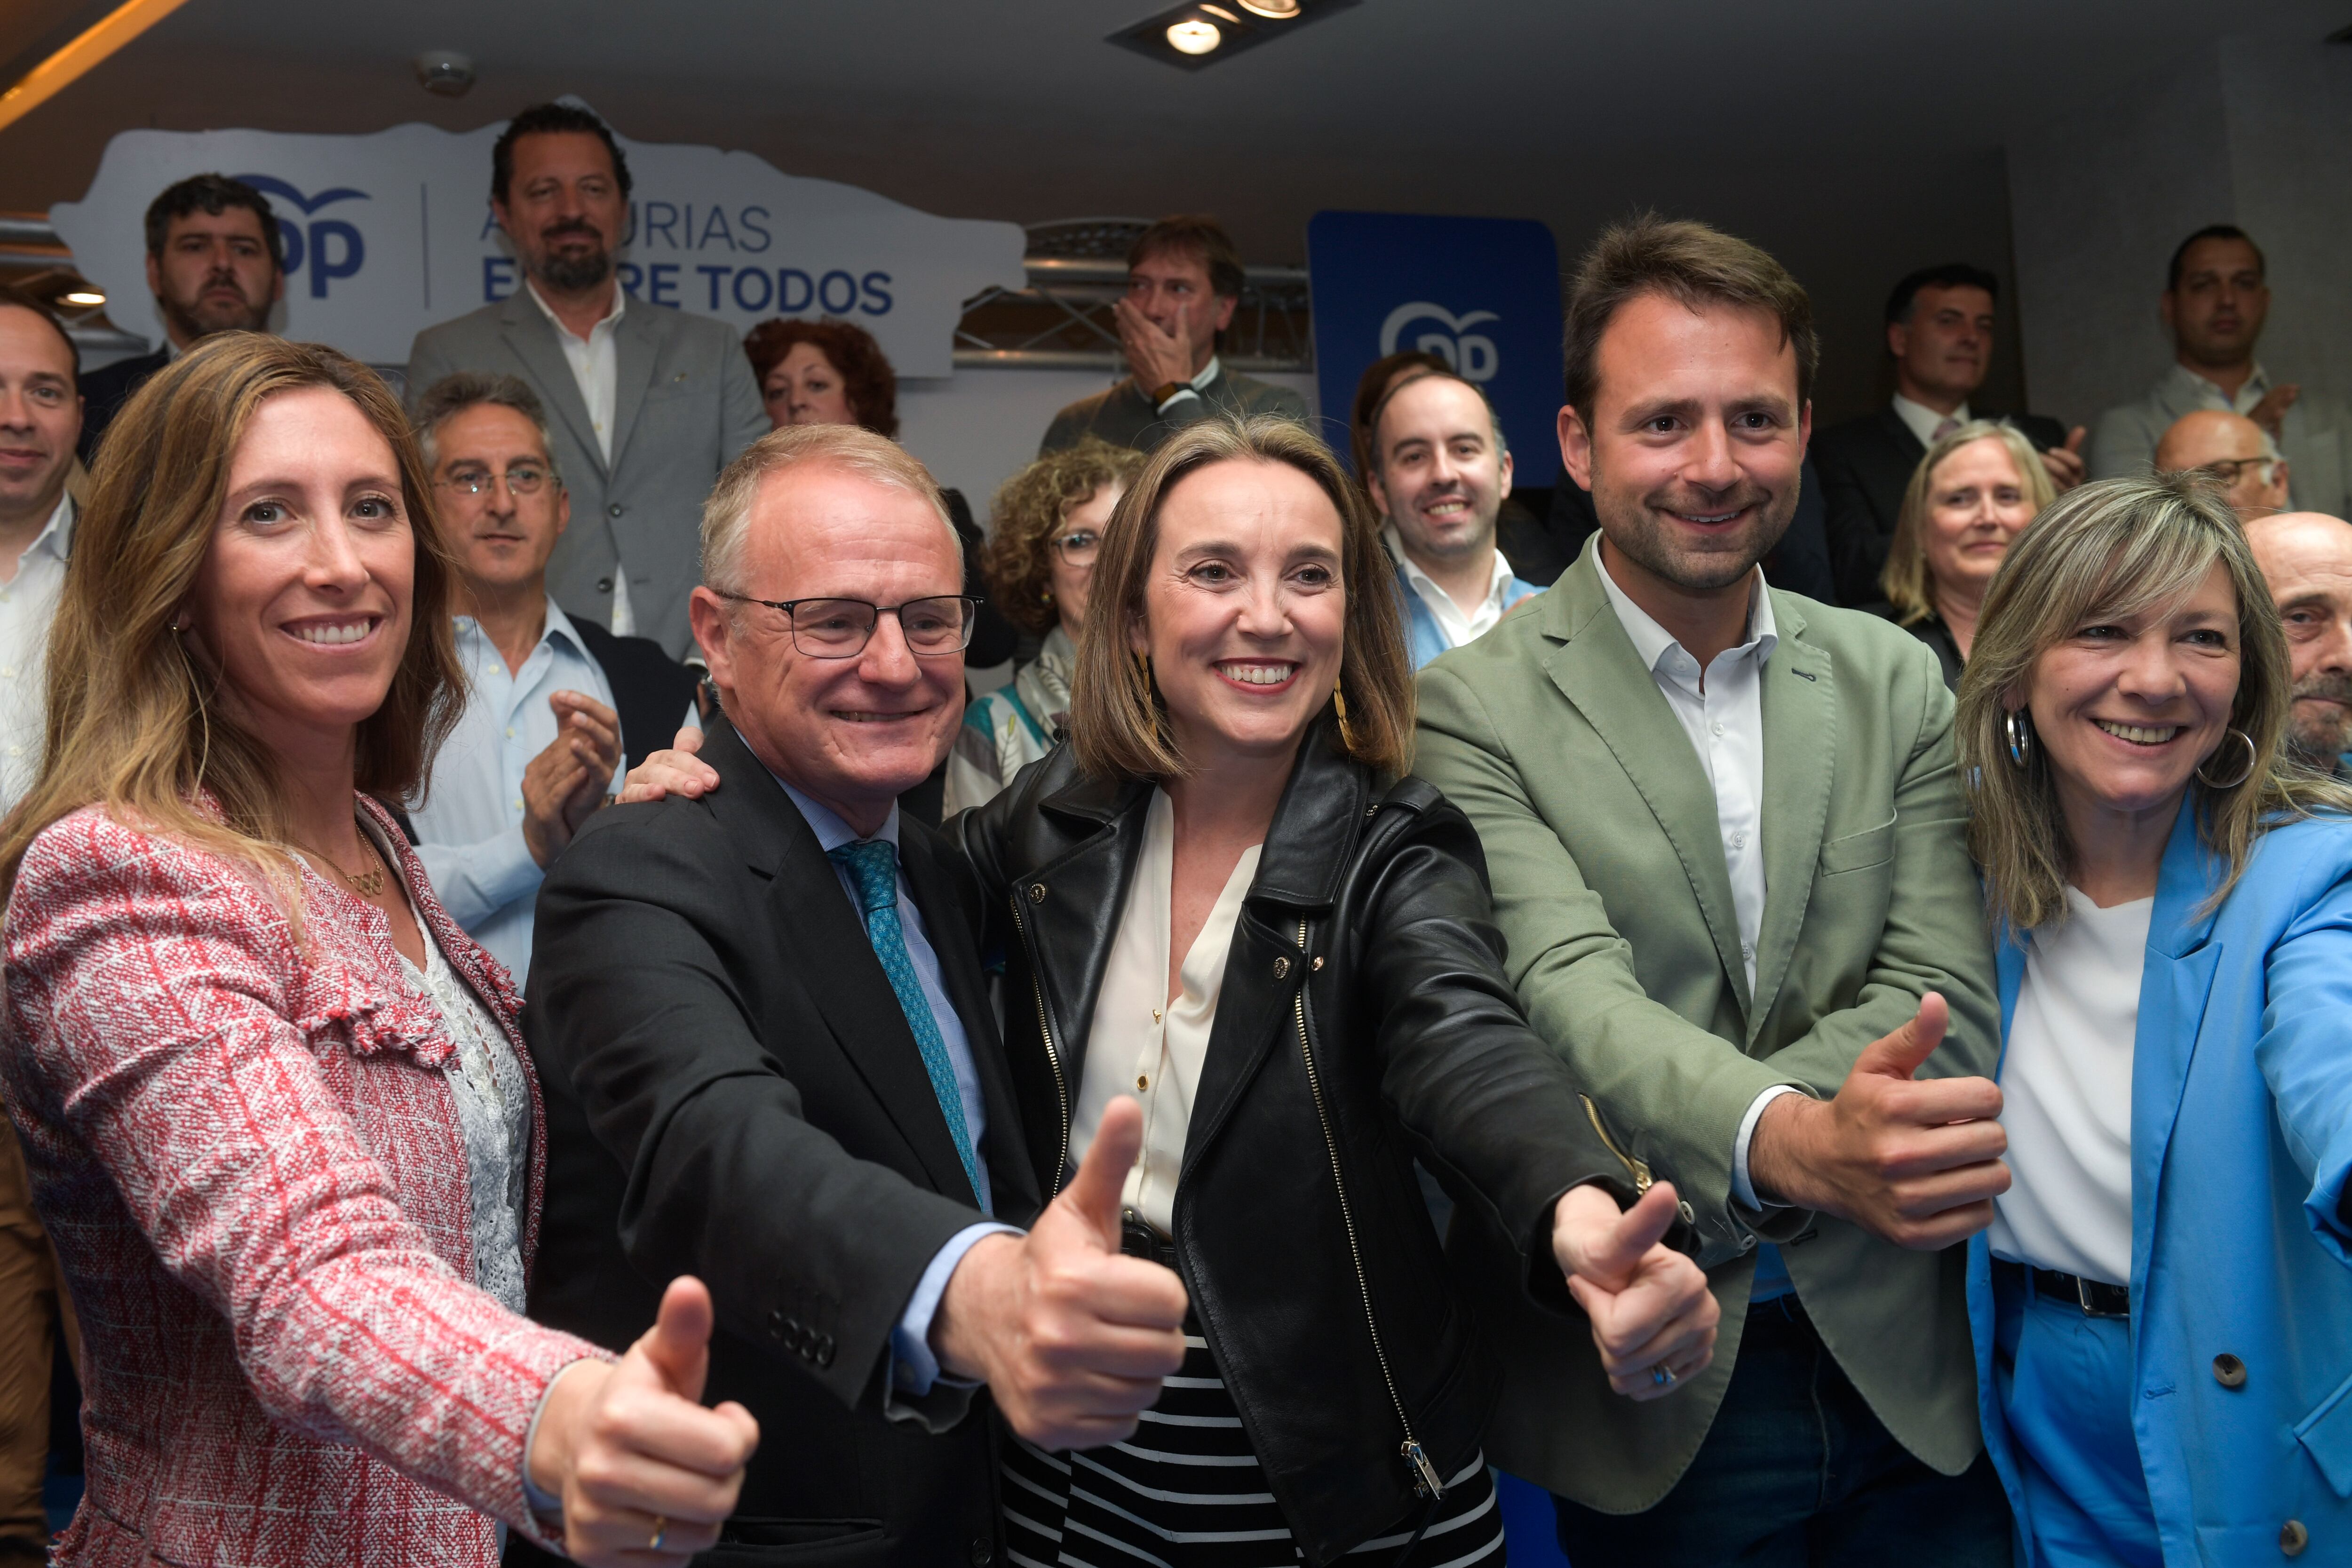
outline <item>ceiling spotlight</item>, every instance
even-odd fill
[[[1165,36],[1170,46],[1188,56],[1205,55],[1217,48],[1223,42],[1223,31],[1213,23],[1197,17],[1174,23],[1166,28]]]
[[[60,297],[61,303],[76,307],[98,307],[106,304],[106,296],[101,292],[85,289],[67,292]]]
[[[1359,5],[1362,0],[1177,0],[1152,16],[1141,18],[1110,35],[1105,41],[1189,72],[1210,68],[1275,39],[1289,37],[1312,24]]]

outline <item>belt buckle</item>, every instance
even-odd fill
[[[2128,1318],[2128,1312],[2119,1313],[2095,1304],[2093,1295],[2093,1283],[2083,1276],[2072,1276],[2078,1307],[2086,1316],[2100,1318]]]

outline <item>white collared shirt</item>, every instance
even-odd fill
[[[15,576],[0,584],[0,813],[14,807],[37,779],[44,743],[47,655],[50,628],[59,602],[77,511],[70,495],[61,495],[45,525],[21,555]]]
[[[1431,577],[1409,555],[1397,525],[1392,521],[1383,524],[1382,538],[1391,559],[1401,567],[1409,584],[1431,612],[1449,647],[1459,647],[1494,628],[1508,607],[1507,590],[1515,576],[1509,563],[1498,549],[1493,549],[1487,593],[1471,612],[1465,614],[1449,593]]]
[[[1967,402],[1963,401],[1948,416],[1897,393],[1892,398],[1893,410],[1925,447],[1932,447],[1937,440],[1936,432],[1944,427],[1944,423],[1948,418],[1955,428],[1969,422],[1972,416]]]
[[[1760,679],[1779,639],[1769,595],[1759,569],[1752,577],[1748,639],[1717,656],[1702,675],[1694,657],[1626,595],[1610,574],[1604,550],[1597,560],[1608,601],[1684,729],[1713,790],[1748,991],[1752,996],[1756,979],[1756,952],[1769,889],[1760,836],[1760,805],[1765,783]],[[1781,1084],[1764,1090],[1750,1103],[1736,1139],[1733,1194],[1750,1208],[1760,1207],[1748,1168],[1748,1152],[1756,1123],[1770,1100],[1797,1089]]]
[[[1221,373],[1221,357],[1213,353],[1204,368],[1192,378],[1188,386],[1181,388],[1158,405],[1158,412],[1164,413],[1180,400],[1188,397],[1199,397]],[[1143,389],[1148,394],[1150,389]]]
[[[2218,384],[2177,361],[2165,378],[2170,388],[2187,399],[2193,407],[2227,411],[2247,416],[2272,389],[2266,371],[2258,362],[2234,395],[2225,395]]]
[[[608,472],[613,459],[614,426],[616,417],[618,365],[615,334],[626,305],[627,292],[615,282],[613,306],[608,314],[593,325],[585,340],[572,332],[526,279],[526,292],[552,325],[584,405]],[[625,563],[616,562],[614,576],[614,600],[609,627],[617,637],[635,634]]]
[[[1172,803],[1164,791],[1155,790],[1149,805],[1140,856],[1113,941],[1085,1051],[1081,1084],[1072,1120],[1070,1159],[1080,1163],[1111,1101],[1122,1094],[1136,1097],[1145,1114],[1141,1155],[1124,1181],[1121,1202],[1164,1235],[1172,1234],[1172,1205],[1238,916],[1259,864],[1263,845],[1244,851],[1178,971],[1179,994],[1169,999],[1174,830]]]

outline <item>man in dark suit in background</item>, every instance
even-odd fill
[[[1878,581],[1906,487],[1927,449],[1941,434],[1975,419],[2003,420],[2019,427],[2042,455],[2054,487],[2061,494],[2084,481],[2083,427],[2069,432],[2054,419],[2029,414],[2000,415],[1971,408],[1969,402],[1990,370],[1999,283],[1994,274],[1965,263],[1951,263],[1911,273],[1895,285],[1885,307],[1885,335],[1895,374],[1896,391],[1886,407],[1815,435],[1810,454],[1823,480],[1828,545],[1840,604],[1859,607],[1885,598]]]
[[[592,816],[542,885],[526,1034],[544,1084],[548,1158],[531,1315],[614,1347],[630,1342],[660,1281],[685,1268],[709,1282],[718,1311],[707,1396],[743,1402],[766,1435],[721,1542],[725,1563],[989,1566],[1002,1556],[989,1405],[1042,1447],[1095,1446],[1125,1436],[1183,1356],[1184,1289],[1173,1272],[1119,1254],[1118,1187],[1140,1144],[1140,1111],[1124,1100],[1069,1189],[1045,1194],[1030,1163],[972,933],[981,916],[974,883],[895,802],[931,771],[961,720],[971,604],[961,595],[961,550],[930,476],[894,444],[853,426],[778,429],[730,467],[711,495],[692,618],[723,706],[699,751],[718,785]]]
[[[79,452],[86,464],[93,460],[100,436],[136,388],[200,338],[226,331],[266,331],[272,307],[283,294],[283,236],[266,198],[245,183],[207,173],[169,185],[151,205],[144,217],[147,280],[164,326],[166,341],[154,351],[93,369],[79,377],[84,413]]]
[[[1226,370],[1217,354],[1245,280],[1237,251],[1221,226],[1206,214],[1163,217],[1145,230],[1129,247],[1128,294],[1113,307],[1130,374],[1108,390],[1062,408],[1041,443],[1041,454],[1071,447],[1089,435],[1110,443],[1149,451],[1177,428],[1215,415],[1276,415],[1304,423],[1308,416],[1304,399],[1295,391]]]

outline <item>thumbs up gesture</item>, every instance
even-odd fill
[[[1591,1184],[1572,1188],[1556,1205],[1553,1246],[1571,1293],[1591,1320],[1595,1342],[1615,1391],[1639,1401],[1661,1397],[1711,1362],[1720,1310],[1696,1262],[1661,1243],[1676,1215],[1678,1199],[1671,1182],[1654,1184],[1633,1207],[1622,1212],[1604,1190]]]
[[[720,1524],[733,1510],[748,1461],[759,1444],[758,1424],[745,1408],[731,1401],[709,1410],[700,1406],[714,1314],[709,1291],[698,1279],[680,1276],[666,1290],[655,1324],[617,1363],[583,1361],[565,1368],[551,1385],[527,1462],[533,1485],[563,1500],[564,1551],[578,1562],[594,1566],[678,1563],[716,1543]]]
[[[2010,1186],[2005,1135],[1997,1121],[2002,1100],[1998,1085],[1985,1078],[1914,1079],[1916,1072],[1941,1043],[1949,1018],[1948,1003],[1930,991],[1910,1022],[1864,1048],[1834,1100],[1825,1102],[1789,1094],[1772,1101],[1759,1117],[1750,1144],[1749,1169],[1759,1195],[1845,1218],[1899,1246],[1934,1251],[1965,1238],[1991,1223],[1994,1199]]]
[[[1120,1194],[1142,1143],[1141,1109],[1130,1096],[1113,1100],[1078,1171],[1026,1236],[993,1235],[974,1245],[953,1271],[931,1326],[930,1342],[944,1372],[987,1382],[1000,1409],[1019,1435],[1049,1451],[1097,1447],[1122,1439],[1136,1430],[1138,1414],[1156,1402],[1163,1379],[1181,1367],[1187,1297],[1180,1277],[1165,1267],[1121,1254]]]

